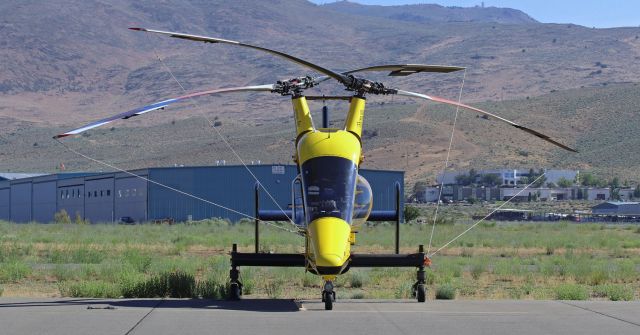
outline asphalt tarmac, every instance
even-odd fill
[[[324,311],[324,304],[319,301],[257,300],[228,301],[157,299],[32,299],[0,298],[0,334],[50,334],[269,334],[294,335],[322,334],[326,335],[347,334],[493,334],[576,334],[587,335],[640,334],[640,302],[576,301],[430,301],[423,303],[393,300],[337,300],[332,311]]]

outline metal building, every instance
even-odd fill
[[[243,217],[242,213],[255,216],[254,196],[257,177],[263,187],[260,191],[259,200],[261,209],[277,210],[279,206],[284,209],[290,208],[292,202],[291,187],[297,173],[296,165],[253,165],[248,167],[251,173],[243,166],[220,166],[153,168],[129,171],[145,179],[124,172],[104,173],[58,174],[12,180],[0,181],[0,220],[9,220],[15,222],[52,222],[55,213],[63,209],[73,218],[78,216],[91,222],[115,222],[126,216],[137,222],[165,219],[177,221],[197,220],[216,217],[237,221]],[[404,171],[360,170],[360,174],[368,180],[373,190],[374,210],[395,210],[395,186],[397,182],[403,195]]]

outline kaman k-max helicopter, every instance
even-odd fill
[[[421,245],[417,254],[398,254],[398,228],[396,228],[396,253],[383,255],[352,254],[349,249],[355,242],[355,235],[360,225],[367,221],[395,220],[399,223],[399,203],[394,213],[372,212],[372,193],[368,182],[357,172],[363,160],[362,145],[362,135],[366,95],[396,95],[439,102],[460,107],[505,123],[569,151],[577,151],[556,141],[541,133],[480,109],[445,99],[388,87],[382,83],[354,76],[355,73],[371,71],[390,71],[389,76],[405,76],[422,72],[435,72],[446,73],[464,69],[459,67],[431,65],[386,65],[366,67],[346,72],[339,73],[282,52],[239,42],[217,38],[139,28],[129,28],[134,30],[161,34],[176,38],[208,43],[222,43],[262,51],[288,60],[325,75],[320,77],[305,76],[265,85],[225,88],[200,92],[162,101],[97,121],[77,129],[55,136],[56,139],[71,135],[75,135],[118,119],[126,119],[152,111],[162,109],[171,104],[199,96],[246,91],[268,92],[291,97],[295,121],[296,132],[294,160],[298,168],[298,187],[302,197],[302,205],[293,204],[293,208],[279,213],[265,213],[256,208],[256,253],[240,253],[234,244],[231,254],[230,287],[231,298],[240,298],[242,291],[238,266],[300,266],[312,273],[322,276],[324,281],[322,296],[326,309],[332,309],[335,298],[333,283],[337,276],[346,272],[352,267],[417,267],[417,280],[413,287],[415,297],[421,302],[425,302],[425,267],[431,264]],[[300,223],[299,229],[306,239],[305,252],[300,254],[267,254],[258,252],[258,220],[293,220]],[[306,100],[327,99],[345,100],[350,103],[344,126],[340,128],[317,128],[314,123]],[[352,95],[327,97],[305,96],[305,90],[331,79],[339,81]]]

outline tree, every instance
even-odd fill
[[[424,199],[425,194],[424,194],[428,185],[426,181],[418,181],[414,184],[413,191],[413,196],[417,199],[421,200]]]
[[[590,173],[583,173],[581,176],[581,182],[583,186],[591,187],[600,185],[600,181],[597,177]]]
[[[497,174],[486,174],[482,176],[481,183],[485,186],[497,186],[501,184],[502,182],[502,178]]]
[[[574,184],[571,181],[563,177],[561,177],[558,181],[557,185],[560,187],[565,188],[571,187]]]
[[[409,222],[414,220],[420,216],[421,212],[419,208],[411,206],[405,206],[404,210],[404,214],[405,222]]]
[[[618,177],[614,177],[609,184],[610,187],[613,188],[619,188],[620,186],[620,182]]]

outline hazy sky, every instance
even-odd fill
[[[636,0],[517,0],[484,0],[484,6],[506,7],[518,9],[523,11],[538,21],[546,23],[573,23],[585,26],[602,28],[628,26],[640,27],[640,1]],[[482,0],[354,0],[350,1],[365,4],[388,5],[396,5],[422,3],[433,3],[445,6],[473,7],[482,4]],[[331,0],[311,0],[316,3],[324,3],[335,2]]]

